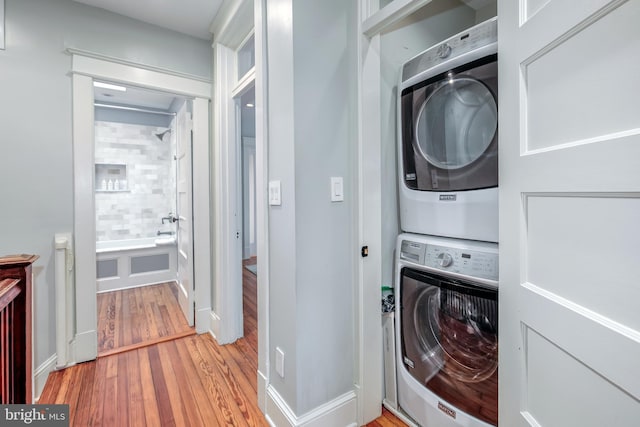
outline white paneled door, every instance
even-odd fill
[[[640,135],[640,1],[499,0],[500,156],[500,426],[526,426],[565,427],[638,426],[640,420]]]
[[[176,215],[178,219],[177,226],[178,264],[177,278],[179,290],[178,297],[181,308],[190,326],[194,326],[194,296],[193,273],[193,234],[192,193],[191,189],[192,183],[192,125],[191,114],[186,107],[190,101],[186,101],[178,112],[176,118],[177,139],[176,144],[177,190],[177,211]]]

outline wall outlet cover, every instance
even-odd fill
[[[278,347],[276,347],[275,356],[275,367],[276,371],[281,378],[284,378],[284,352]]]

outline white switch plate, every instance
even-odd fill
[[[331,187],[331,202],[337,202],[344,201],[344,197],[343,178],[341,177],[330,177]]]
[[[284,354],[282,350],[278,347],[276,347],[275,362],[275,367],[276,371],[281,378],[284,378]]]
[[[281,185],[279,180],[275,181],[269,181],[268,189],[269,195],[269,205],[276,206],[281,206]]]

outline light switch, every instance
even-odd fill
[[[269,181],[268,189],[269,195],[269,205],[276,206],[281,206],[281,185],[279,180],[275,181]]]
[[[343,178],[341,177],[330,177],[331,187],[331,202],[337,202],[344,201],[344,197]]]

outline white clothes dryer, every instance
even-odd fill
[[[398,402],[401,408],[422,427],[484,427],[497,426],[498,402],[498,244],[492,243],[402,233],[397,239],[395,295],[396,365]]]
[[[498,148],[497,21],[494,17],[429,49],[405,63],[402,68],[399,86],[398,114],[399,131],[398,138],[400,222],[402,231],[492,242],[498,242]]]

